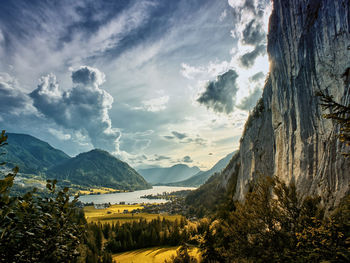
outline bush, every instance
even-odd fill
[[[38,196],[35,189],[21,196],[11,197],[9,194],[18,170],[17,166],[0,181],[0,262],[73,262],[77,261],[79,254],[79,250],[82,238],[85,231],[84,221],[84,217],[75,206],[77,199],[70,202],[67,188],[60,191],[56,191],[56,181],[47,181],[47,187],[48,191],[45,197]],[[0,147],[6,145],[7,137],[4,130],[0,136]]]

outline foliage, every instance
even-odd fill
[[[96,227],[103,233],[103,237],[107,240],[106,245],[106,250],[115,253],[136,249],[164,245],[169,245],[173,246],[178,245],[182,242],[186,242],[189,240],[190,236],[194,234],[195,230],[185,226],[186,222],[183,218],[179,223],[178,219],[173,222],[164,218],[161,220],[159,216],[158,218],[148,222],[144,219],[140,219],[139,221],[135,221],[122,224],[119,223],[110,225],[111,224],[90,224],[90,227]]]
[[[196,258],[192,256],[188,253],[189,248],[187,244],[185,242],[176,252],[176,256],[172,256],[170,260],[165,260],[165,263],[196,263],[198,262]]]
[[[202,243],[203,262],[319,262],[323,261],[336,262],[348,262],[350,258],[350,231],[349,224],[350,220],[349,197],[344,200],[344,204],[334,211],[330,217],[325,217],[319,197],[308,197],[302,198],[297,194],[295,185],[293,181],[289,186],[275,178],[261,177],[252,187],[244,203],[236,202],[234,210],[225,217],[213,222],[204,236]]]
[[[56,190],[56,181],[47,180],[47,192],[43,195],[36,195],[36,188],[23,195],[15,196],[9,196],[16,175],[18,171],[18,167],[14,167],[11,172],[6,174],[0,181],[0,262],[80,262],[84,261],[91,262],[111,262],[111,256],[107,254],[103,254],[95,261],[89,261],[91,257],[87,257],[91,251],[85,246],[86,236],[85,222],[83,211],[75,206],[77,198],[71,201],[68,192],[68,187],[61,190]],[[0,147],[6,145],[7,137],[4,130],[0,136]],[[93,256],[101,254],[93,250]]]
[[[346,144],[346,146],[350,146],[350,105],[343,105],[335,101],[334,100],[333,96],[327,95],[321,92],[319,92],[316,94],[320,97],[321,101],[321,105],[324,111],[326,109],[330,110],[330,114],[324,114],[323,116],[324,118],[334,120],[340,127],[340,131],[338,136],[340,141]],[[349,157],[350,157],[350,153],[343,153],[344,156]]]

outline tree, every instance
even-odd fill
[[[46,186],[48,191],[44,197],[37,195],[35,189],[21,196],[10,196],[10,191],[18,170],[16,166],[12,171],[4,175],[0,182],[0,262],[77,262],[82,238],[85,231],[79,210],[75,208],[76,198],[71,203],[67,188],[57,191],[56,186],[56,181],[48,181]],[[0,136],[0,147],[6,145],[7,136],[3,130]]]
[[[198,262],[196,258],[190,255],[188,252],[189,247],[188,246],[185,242],[176,252],[176,256],[172,256],[170,261],[166,260],[165,259],[165,263],[196,263]]]
[[[339,103],[335,101],[334,100],[333,96],[327,95],[320,91],[316,94],[316,95],[320,97],[322,110],[326,110],[327,109],[331,112],[323,115],[324,118],[334,120],[340,127],[340,131],[338,136],[340,141],[346,144],[346,146],[350,146],[350,105],[347,106]],[[350,153],[343,153],[344,156],[349,157],[350,157]]]
[[[210,231],[204,235],[201,247],[203,258],[209,262],[333,262],[350,262],[350,195],[346,196],[338,208],[327,217],[319,197],[303,197],[297,194],[296,187],[293,181],[288,185],[282,182],[277,177],[260,177],[247,194],[244,202],[236,202],[235,210],[228,214],[226,218],[222,218],[213,222]],[[222,257],[219,261],[216,255]]]

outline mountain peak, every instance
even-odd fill
[[[105,150],[97,149],[93,149],[88,152],[82,153],[60,164],[53,167],[48,171],[48,175],[52,178],[65,179],[77,184],[91,186],[101,186],[119,189],[134,190],[145,189],[151,186],[135,171],[135,170],[126,163],[118,159]]]

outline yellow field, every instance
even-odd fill
[[[124,191],[111,188],[103,187],[99,187],[101,188],[91,188],[88,190],[80,190],[76,193],[79,193],[81,195],[98,194],[114,193],[117,192],[124,192]]]
[[[176,250],[180,247],[152,247],[154,248],[141,249],[120,253],[113,255],[113,261],[117,263],[164,263],[165,260],[170,260],[171,256],[176,255]],[[189,254],[199,259],[200,253],[198,248],[193,247],[189,249]]]
[[[180,220],[182,215],[171,215],[163,214],[165,215],[142,213],[134,213],[136,214],[128,213],[123,213],[124,210],[128,210],[130,212],[135,209],[143,209],[143,206],[139,205],[112,205],[111,207],[103,209],[97,209],[92,206],[88,206],[84,207],[85,217],[88,223],[93,222],[107,223],[114,224],[118,221],[121,223],[130,222],[137,220],[141,218],[145,219],[148,221],[155,219],[159,216],[162,220],[164,216],[167,220],[175,221],[176,219]]]

